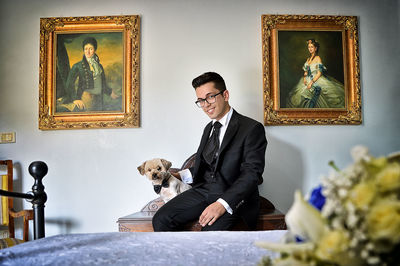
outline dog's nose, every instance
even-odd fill
[[[157,173],[153,173],[152,175],[154,179],[155,178],[157,177]]]

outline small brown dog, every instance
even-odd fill
[[[141,165],[137,168],[140,174],[145,176],[152,182],[155,192],[160,195],[160,196],[164,202],[168,202],[172,198],[186,190],[192,187],[191,186],[182,182],[182,181],[173,176],[168,170],[172,164],[168,161],[164,159],[155,158],[157,159],[147,160]]]

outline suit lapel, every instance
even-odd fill
[[[198,152],[202,153],[205,146],[207,142],[211,132],[212,126],[212,122],[210,122],[205,128],[201,141],[198,151]]]
[[[199,147],[197,151],[194,170],[193,176],[197,176],[198,171],[200,166],[201,158],[202,157],[200,157],[203,151],[208,139],[209,138],[212,127],[212,120],[211,122],[207,124],[204,130],[203,134]]]

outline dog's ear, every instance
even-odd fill
[[[163,164],[167,171],[172,165],[172,163],[167,160],[163,159],[161,159],[162,164]]]
[[[141,165],[138,167],[137,168],[140,174],[143,175],[145,174],[145,166],[146,162],[143,162],[142,165]]]

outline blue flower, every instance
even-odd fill
[[[311,196],[308,202],[313,206],[319,210],[321,211],[321,210],[325,203],[325,198],[322,194],[322,187],[320,184],[318,187],[314,188],[315,189],[311,192]]]

